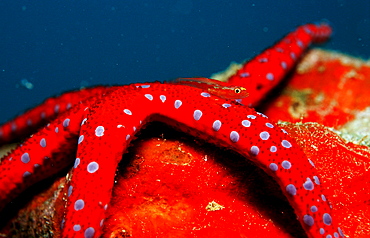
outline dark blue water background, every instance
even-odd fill
[[[365,58],[370,57],[370,1],[364,0],[308,0],[302,1],[280,0],[234,0],[226,1],[164,0],[136,1],[124,0],[79,1],[35,0],[29,1],[1,0],[0,8],[0,123],[10,119],[19,113],[38,104],[48,97],[59,94],[67,90],[76,90],[82,86],[122,84],[160,80],[170,80],[180,77],[209,76],[213,73],[225,69],[231,61],[241,61],[254,56],[300,24],[328,19],[335,30],[332,40],[323,47]]]

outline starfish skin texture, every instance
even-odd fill
[[[338,237],[343,235],[330,214],[330,205],[322,192],[319,178],[306,156],[287,134],[265,116],[233,100],[223,99],[205,92],[201,89],[188,86],[168,83],[147,83],[110,87],[101,87],[68,93],[53,99],[8,123],[1,127],[2,144],[30,132],[25,129],[40,124],[44,120],[49,121],[48,125],[40,130],[11,153],[2,159],[0,182],[0,199],[2,206],[32,184],[67,166],[70,162],[60,161],[62,155],[67,151],[74,152],[77,143],[77,150],[73,173],[69,183],[63,230],[63,237],[90,237],[99,236],[104,222],[105,212],[110,201],[116,168],[123,154],[138,131],[150,121],[161,121],[195,137],[229,148],[254,162],[277,181],[295,211],[299,221],[309,237]],[[283,77],[294,65],[296,60],[311,42],[319,42],[325,40],[331,33],[330,27],[323,25],[305,25],[287,36],[283,40],[248,63],[229,79],[230,84],[244,86],[254,96],[243,99],[242,104],[256,105]],[[49,119],[59,112],[55,120]]]

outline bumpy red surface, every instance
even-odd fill
[[[143,141],[137,144],[133,152],[136,158],[128,168],[117,179],[114,194],[113,206],[109,211],[106,228],[107,238],[111,232],[119,237],[130,235],[137,237],[159,236],[164,237],[225,237],[229,236],[236,237],[250,236],[255,233],[262,237],[269,237],[273,234],[282,237],[288,237],[287,232],[294,234],[302,234],[293,212],[276,184],[258,168],[235,154],[223,151],[206,144],[198,145],[186,140],[168,140],[156,138]]]
[[[369,200],[370,196],[370,149],[366,146],[362,146],[347,142],[342,139],[336,134],[324,126],[316,123],[309,123],[305,124],[286,124],[280,125],[292,135],[304,150],[307,155],[315,164],[322,181],[326,186],[326,193],[333,206],[333,214],[338,220],[341,227],[349,237],[368,237],[370,234],[370,204]]]
[[[367,96],[370,88],[370,63],[362,60],[332,52],[331,53],[320,50],[312,50],[303,58],[301,63],[297,67],[296,71],[289,80],[289,83],[280,96],[272,103],[270,102],[267,107],[265,113],[275,120],[294,122],[317,122],[330,127],[340,128],[344,124],[353,119],[358,112],[364,110],[370,106],[370,97]]]

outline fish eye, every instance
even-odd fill
[[[236,94],[240,94],[241,93],[241,89],[239,88],[235,88],[234,91]]]

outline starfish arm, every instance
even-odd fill
[[[66,155],[75,153],[77,137],[79,132],[81,117],[81,108],[77,106],[69,111],[62,114],[56,119],[24,142],[1,160],[0,173],[0,210],[10,201],[31,185],[56,173],[70,165],[73,160],[68,160],[69,156]]]
[[[326,24],[321,24],[317,25],[313,24],[307,24],[297,28],[297,29],[287,35],[273,46],[269,48],[251,60],[244,64],[242,68],[238,70],[235,74],[228,79],[228,83],[245,87],[249,93],[249,97],[243,99],[243,105],[255,106],[264,98],[269,91],[282,81],[295,65],[306,49],[313,43],[319,43],[323,42],[329,38],[332,32],[330,26]]]
[[[251,109],[223,99],[205,93],[200,89],[187,86],[155,83],[149,83],[145,85],[137,84],[123,87],[111,93],[102,101],[90,107],[82,126],[74,169],[70,183],[63,234],[64,237],[96,237],[100,235],[114,182],[114,175],[119,161],[138,130],[147,123],[153,120],[160,120],[194,136],[222,146],[229,147],[253,161],[276,180],[295,211],[298,218],[309,237],[321,237],[329,234],[335,237],[339,231],[332,219],[330,213],[330,207],[323,194],[319,179],[314,168],[305,155],[292,139],[282,130],[263,115]]]
[[[30,135],[36,131],[58,115],[62,113],[70,108],[74,105],[89,98],[93,98],[106,92],[109,88],[101,86],[96,87],[84,89],[77,91],[73,91],[65,93],[59,96],[50,98],[46,100],[41,104],[34,108],[33,108],[0,126],[0,145],[12,142],[21,138],[24,138]]]

